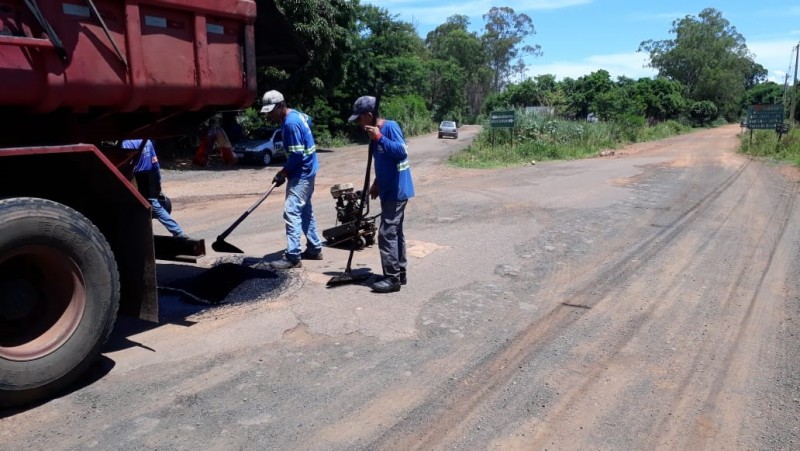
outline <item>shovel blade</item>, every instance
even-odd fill
[[[214,251],[224,253],[244,253],[244,251],[233,245],[225,241],[222,238],[218,237],[216,241],[211,246]]]
[[[368,272],[355,274],[348,272],[346,272],[340,275],[332,277],[327,283],[326,285],[328,288],[340,286],[350,284],[357,284],[365,281],[370,278],[372,274]]]

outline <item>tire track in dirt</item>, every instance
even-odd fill
[[[430,449],[447,442],[467,423],[466,419],[500,388],[511,380],[524,363],[532,359],[542,344],[554,340],[560,333],[582,317],[581,313],[576,314],[576,306],[583,312],[594,307],[639,270],[644,265],[680,236],[685,228],[695,220],[719,198],[731,185],[735,183],[750,163],[746,161],[716,187],[656,233],[630,250],[615,264],[606,269],[591,275],[581,289],[526,328],[507,344],[477,363],[460,384],[447,388],[431,404],[421,406],[414,410],[373,444],[375,448],[388,449]]]
[[[652,288],[643,283],[622,290],[613,297],[627,301],[611,304],[611,311],[604,314],[605,321],[632,316],[628,321],[616,321],[625,326],[622,338],[585,335],[584,348],[577,354],[589,362],[589,371],[577,364],[573,365],[576,374],[550,374],[549,379],[561,378],[560,387],[568,387],[551,414],[536,424],[560,425],[557,432],[532,425],[522,429],[538,431],[535,442],[544,445],[564,442],[565,425],[578,418],[582,425],[615,422],[605,410],[615,412],[635,410],[648,420],[615,419],[627,425],[644,423],[647,428],[640,433],[652,443],[644,448],[673,447],[702,448],[703,442],[715,437],[718,446],[722,437],[728,440],[737,438],[739,418],[729,418],[747,410],[743,403],[747,398],[728,394],[721,410],[718,401],[722,387],[741,387],[741,383],[720,383],[732,369],[756,368],[752,365],[737,364],[726,358],[715,358],[716,355],[735,356],[742,342],[744,324],[751,321],[749,311],[743,315],[735,304],[741,292],[748,292],[745,282],[755,277],[761,280],[755,293],[759,291],[771,264],[762,266],[744,263],[731,279],[736,281],[719,299],[720,308],[717,317],[732,317],[743,326],[721,331],[708,331],[709,339],[692,345],[696,349],[680,349],[676,352],[696,357],[689,364],[681,365],[682,358],[664,354],[667,375],[651,374],[661,394],[647,394],[631,401],[629,393],[646,390],[630,387],[651,385],[632,373],[639,369],[644,373],[653,370],[644,364],[648,358],[641,356],[649,351],[645,336],[659,336],[666,344],[690,340],[694,337],[675,336],[698,324],[691,316],[705,312],[706,296],[702,293],[684,303],[652,302],[640,312],[626,314],[624,310],[632,307],[631,300],[648,295]],[[665,260],[682,258],[683,265],[674,270],[655,261],[651,266],[669,268],[671,274],[703,274],[703,266],[720,254],[719,249],[722,232],[744,222],[733,215],[741,210],[749,211],[744,204],[751,193],[765,190],[753,190],[751,183],[736,188],[743,193],[732,204],[720,206],[728,211],[704,241],[693,240],[690,233],[680,241],[690,241],[668,249],[658,258]],[[755,221],[748,230],[761,231],[761,236],[754,235],[758,246],[746,247],[735,255],[738,261],[749,262],[771,261],[794,204],[795,192],[777,213],[764,221]],[[650,297],[654,300],[680,300],[690,295],[686,290],[693,286],[678,278]],[[706,414],[680,418],[680,413],[695,411],[728,415],[724,422]],[[713,223],[713,217],[720,216],[710,209],[701,212],[708,217],[702,223]],[[680,382],[672,384],[676,373]],[[776,228],[777,233],[762,233]],[[655,351],[653,359],[658,359],[659,351]],[[607,301],[598,307],[608,308]],[[595,310],[590,315],[598,316],[599,312]],[[594,317],[593,322],[605,322]],[[599,382],[613,379],[619,382]],[[556,433],[559,440],[551,441]],[[538,377],[546,382],[549,377]],[[596,446],[588,441],[585,446]]]

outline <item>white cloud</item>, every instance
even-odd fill
[[[427,31],[446,22],[446,19],[454,15],[465,15],[469,17],[471,22],[471,29],[480,28],[483,23],[482,15],[488,12],[494,5],[492,0],[475,0],[464,2],[441,3],[417,0],[391,0],[387,1],[365,0],[363,4],[371,4],[387,10],[391,15],[395,16],[400,20],[411,23],[423,31],[423,38]],[[565,8],[589,4],[595,0],[507,0],[503,6],[510,7],[517,13],[527,13],[531,11],[550,10]]]
[[[584,5],[592,3],[593,0],[522,0],[520,1],[506,1],[504,5],[511,7],[517,12],[526,11],[559,9],[576,6]]]
[[[768,78],[772,81],[783,83],[787,71],[795,62],[795,53],[793,49],[797,44],[797,41],[784,39],[783,40],[763,41],[755,41],[747,43],[747,47],[755,56],[754,61],[769,71]]]
[[[614,80],[617,76],[624,76],[634,79],[645,77],[653,77],[658,74],[656,70],[645,66],[649,61],[648,55],[643,52],[620,53],[596,55],[575,61],[556,61],[537,65],[537,59],[530,61],[526,76],[533,78],[537,75],[554,74],[558,80],[568,77],[575,79],[601,69],[608,71]],[[783,84],[787,72],[794,63],[795,54],[793,49],[797,42],[793,40],[777,40],[775,41],[758,41],[747,43],[748,47],[755,56],[755,62],[762,65],[769,72],[768,79]]]
[[[527,75],[532,78],[538,75],[547,74],[554,74],[558,80],[568,77],[576,79],[602,69],[608,71],[612,78],[615,79],[620,76],[624,76],[634,79],[656,76],[657,72],[653,69],[645,66],[649,61],[648,54],[637,52],[622,53],[591,56],[579,61],[560,61],[539,65],[534,62],[529,66]]]

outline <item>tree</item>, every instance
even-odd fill
[[[301,2],[290,0],[276,0],[276,4],[282,11],[307,50],[310,58],[304,66],[290,74],[284,71],[268,67],[260,67],[259,93],[271,89],[277,89],[282,92],[293,107],[301,108],[314,118],[315,132],[327,131],[329,124],[336,121],[339,114],[339,108],[333,107],[325,99],[332,99],[336,88],[345,82],[346,73],[342,69],[348,54],[352,51],[352,31],[355,25],[355,8],[352,2],[344,0],[312,0]]]
[[[527,38],[535,35],[536,31],[531,18],[524,13],[516,14],[512,8],[506,7],[493,7],[482,17],[486,21],[485,28],[485,33],[482,38],[488,57],[489,66],[493,72],[493,90],[498,93],[510,81],[510,77],[513,72],[521,72],[526,68],[522,58],[526,56],[541,56],[541,49],[539,45],[526,45],[520,48],[520,44]],[[511,63],[518,58],[515,64]]]
[[[291,74],[264,68],[265,75],[261,82],[263,86],[262,90],[279,88],[290,94],[293,102],[303,103],[319,95],[323,91],[339,84],[343,78],[341,71],[335,69],[341,67],[343,61],[350,48],[350,31],[353,27],[355,10],[351,2],[344,0],[310,0],[302,3],[290,0],[277,0],[276,4],[281,10],[308,51],[310,57],[306,65]]]
[[[751,86],[765,75],[765,70],[753,61],[753,56],[749,51],[741,34],[723,18],[720,12],[712,8],[705,8],[698,17],[688,16],[674,21],[671,32],[675,35],[675,39],[658,41],[648,40],[640,44],[639,51],[647,51],[650,56],[649,66],[658,70],[659,75],[682,83],[686,90],[686,97],[695,101],[712,101],[727,119],[733,120],[738,116],[740,99],[747,87]]]
[[[638,99],[644,106],[644,114],[646,118],[652,122],[659,122],[671,119],[678,119],[685,111],[687,107],[686,99],[683,96],[684,87],[679,82],[660,77],[656,79],[644,78],[639,79],[631,88],[629,92],[630,96]]]
[[[591,75],[581,77],[576,80],[564,80],[565,90],[570,109],[578,118],[585,119],[589,112],[596,107],[595,101],[601,94],[609,92],[614,88],[614,84],[611,79],[609,72],[601,69],[590,74]]]
[[[694,126],[705,126],[710,125],[719,114],[716,106],[713,102],[705,100],[706,101],[698,101],[691,104],[689,108],[689,117]]]
[[[456,15],[449,17],[446,22],[428,33],[425,43],[433,59],[430,65],[431,89],[430,105],[435,114],[434,120],[440,120],[439,113],[446,114],[450,111],[458,110],[457,117],[465,116],[473,118],[479,113],[486,93],[490,90],[490,77],[486,55],[481,41],[476,34],[468,31],[469,21],[466,16]],[[446,83],[455,83],[458,94],[454,97]]]
[[[356,9],[356,34],[352,46],[354,50],[348,57],[351,76],[347,86],[356,88],[355,92],[363,93],[373,89],[376,80],[381,79],[387,82],[385,94],[390,95],[401,95],[418,91],[421,87],[425,88],[425,73],[422,61],[428,57],[423,42],[410,23],[399,21],[385,9],[371,5],[359,5]]]
[[[766,104],[768,105],[784,103],[784,87],[774,82],[769,81],[767,82],[758,84],[748,90],[743,97],[741,106],[743,110],[747,110],[748,107],[752,105]]]

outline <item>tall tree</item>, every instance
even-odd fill
[[[348,66],[351,72],[348,87],[355,88],[354,93],[365,92],[374,88],[374,81],[381,79],[387,82],[385,94],[404,95],[426,87],[426,73],[422,62],[428,57],[424,44],[412,24],[398,20],[385,9],[372,5],[357,5],[356,10],[357,17],[356,26],[356,33],[353,37],[353,51],[348,56]]]
[[[482,15],[485,22],[485,32],[482,38],[489,60],[489,65],[493,72],[493,90],[498,93],[510,80],[512,73],[524,71],[525,65],[522,59],[526,56],[541,56],[541,49],[539,45],[520,45],[529,37],[534,36],[536,32],[532,19],[524,13],[517,14],[511,7],[492,7],[487,14]]]
[[[639,51],[647,51],[650,56],[649,66],[658,70],[659,75],[681,82],[687,90],[687,98],[696,101],[712,101],[727,119],[732,120],[738,116],[739,102],[746,89],[751,86],[766,74],[763,68],[755,64],[742,36],[715,8],[705,8],[697,17],[689,16],[674,21],[670,32],[676,35],[674,39],[657,41],[651,40],[640,43]]]
[[[265,74],[264,83],[269,90],[279,87],[291,94],[294,102],[300,102],[317,96],[326,89],[330,89],[341,82],[343,74],[338,70],[350,48],[350,36],[355,22],[355,11],[352,2],[344,0],[312,0],[301,2],[290,0],[276,0],[276,4],[282,11],[309,53],[309,59],[305,66],[290,74],[264,67]]]
[[[308,52],[309,58],[304,66],[290,73],[270,67],[262,67],[259,79],[259,93],[271,89],[278,89],[284,94],[291,106],[301,108],[314,118],[315,132],[321,132],[328,129],[329,124],[336,121],[340,113],[337,108],[331,106],[326,100],[332,98],[336,88],[345,82],[346,73],[342,69],[347,56],[352,50],[352,35],[355,24],[355,6],[353,2],[345,0],[310,0],[301,2],[292,0],[276,0],[276,4],[283,13]]]
[[[446,114],[459,121],[464,116],[473,117],[479,113],[480,104],[476,105],[475,98],[482,100],[488,90],[487,61],[481,41],[475,33],[468,31],[469,21],[467,17],[462,15],[453,15],[446,22],[428,33],[425,43],[430,52],[432,60],[430,64],[431,90],[429,101],[435,120],[441,120]]]

